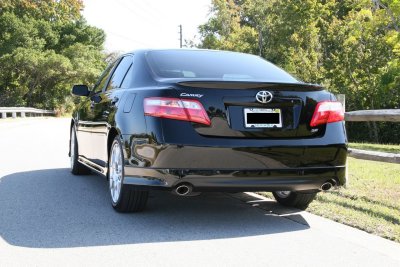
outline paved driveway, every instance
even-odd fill
[[[111,265],[150,266],[265,266],[269,265],[322,266],[400,266],[400,245],[392,242],[305,212],[280,207],[276,202],[250,194],[228,194],[210,193],[188,198],[181,198],[165,192],[152,192],[147,211],[139,214],[118,214],[110,207],[106,180],[98,175],[78,176],[71,175],[68,168],[69,163],[67,155],[69,121],[65,119],[35,119],[12,122],[0,122],[0,266]]]

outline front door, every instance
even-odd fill
[[[119,61],[115,61],[114,63],[110,64],[102,74],[91,92],[89,97],[84,99],[80,105],[78,117],[77,128],[76,126],[77,134],[79,155],[91,161],[95,162],[95,158],[93,152],[93,147],[96,145],[93,141],[93,131],[98,127],[95,121],[95,111],[96,103],[100,100],[101,94],[107,83],[110,79],[112,73]]]

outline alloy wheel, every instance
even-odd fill
[[[121,150],[120,146],[118,142],[114,142],[111,152],[109,167],[109,184],[111,196],[114,203],[117,203],[120,196],[122,184],[123,170],[122,157]]]
[[[75,153],[75,134],[73,130],[71,131],[70,144],[70,166],[72,170],[74,168],[75,156],[76,156]]]

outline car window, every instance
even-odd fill
[[[133,71],[134,67],[133,64],[131,64],[128,71],[125,76],[121,85],[121,88],[125,89],[128,88],[132,87],[133,77]]]
[[[93,91],[97,93],[98,92],[102,91],[106,84],[111,74],[114,67],[119,61],[118,60],[108,65],[106,69],[105,69],[97,82],[94,86]]]
[[[147,59],[150,66],[153,71],[158,77],[165,78],[178,78],[205,79],[229,81],[252,81],[275,82],[282,82],[295,83],[299,81],[283,70],[258,56],[240,53],[220,51],[190,50],[160,50],[158,51],[151,51],[147,53]]]
[[[130,56],[125,56],[120,62],[115,70],[112,75],[109,82],[106,90],[109,90],[122,87],[121,86],[121,84],[129,69],[132,64],[132,57]]]

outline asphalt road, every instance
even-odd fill
[[[152,192],[146,212],[138,214],[118,214],[110,207],[106,180],[98,175],[74,176],[70,174],[67,153],[69,129],[69,119],[28,119],[15,121],[0,122],[0,266],[72,266],[76,265],[113,266],[125,265],[136,266],[301,266],[400,266],[400,245],[395,243],[305,212],[281,208],[276,202],[250,194],[203,194],[197,197],[181,198],[165,192]]]

